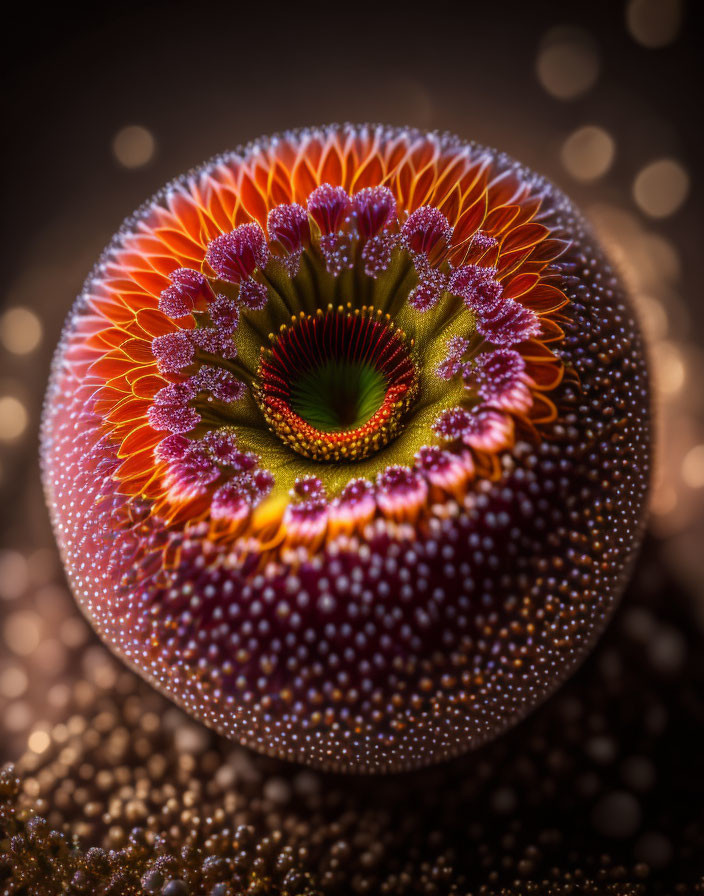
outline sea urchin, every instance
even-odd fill
[[[537,704],[570,673],[598,634],[617,599],[640,535],[648,481],[650,433],[648,387],[640,335],[619,283],[578,212],[553,186],[504,155],[448,136],[377,126],[345,125],[286,133],[219,157],[167,186],[122,226],[90,277],[69,318],[46,400],[42,445],[44,485],[68,575],[83,610],[106,642],[147,679],[209,726],[262,752],[339,770],[380,771],[411,768],[460,753],[498,734]]]

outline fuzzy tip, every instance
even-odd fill
[[[313,190],[309,197],[307,205],[308,212],[315,222],[323,236],[328,235],[340,230],[345,219],[351,207],[350,198],[346,191],[341,187],[336,187],[326,183]]]
[[[405,246],[414,255],[428,258],[439,250],[443,249],[449,244],[452,234],[452,229],[445,215],[436,208],[429,206],[423,206],[411,213],[403,225],[401,233]]]
[[[218,277],[227,282],[238,283],[249,278],[257,268],[265,268],[268,258],[268,252],[265,235],[260,226],[255,223],[242,224],[230,233],[221,235],[210,242],[206,255],[206,260]]]
[[[278,205],[269,211],[267,221],[267,228],[270,239],[279,243],[287,254],[296,254],[310,241],[310,228],[308,214],[301,205],[295,203]]]
[[[371,238],[376,236],[396,217],[397,207],[396,201],[390,188],[382,186],[364,188],[353,197],[352,204],[358,234],[361,240],[365,242]]]

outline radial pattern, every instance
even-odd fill
[[[261,751],[339,770],[385,771],[423,765],[484,742],[527,713],[567,675],[592,643],[618,597],[641,530],[650,459],[648,390],[640,338],[620,285],[577,211],[553,186],[499,153],[446,136],[372,126],[333,126],[283,134],[213,160],[164,189],[123,225],[91,276],[68,321],[47,398],[43,434],[44,482],[66,568],[81,606],[111,647],[150,681],[210,726]]]

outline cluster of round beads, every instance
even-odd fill
[[[579,661],[607,619],[638,543],[646,495],[650,439],[647,378],[638,330],[620,286],[577,211],[552,186],[501,154],[442,135],[350,124],[281,135],[217,159],[169,186],[121,230],[85,288],[62,342],[46,407],[43,442],[44,481],[67,571],[85,612],[112,647],[157,686],[214,728],[265,752],[337,769],[397,770],[451,756],[493,736],[534,707]]]

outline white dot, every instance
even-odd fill
[[[129,169],[135,169],[143,166],[150,162],[154,155],[156,147],[155,139],[149,130],[139,125],[129,125],[122,128],[114,137],[112,147],[115,157],[120,164]]]
[[[21,436],[26,428],[28,421],[28,417],[27,412],[23,404],[16,397],[7,395],[0,398],[0,439],[7,441],[11,441]]]
[[[649,216],[657,218],[667,217],[675,212],[683,203],[687,197],[690,183],[688,175],[682,164],[673,159],[663,158],[650,163],[641,170],[634,181],[633,192],[636,203]]]
[[[615,152],[615,143],[610,134],[602,128],[594,125],[585,125],[572,133],[564,143],[561,154],[563,163],[567,171],[575,178],[582,181],[592,181],[604,175],[612,165]]]
[[[626,10],[626,21],[629,32],[635,41],[648,48],[655,48],[665,46],[673,42],[677,36],[681,27],[683,7],[681,0],[630,0]]]

